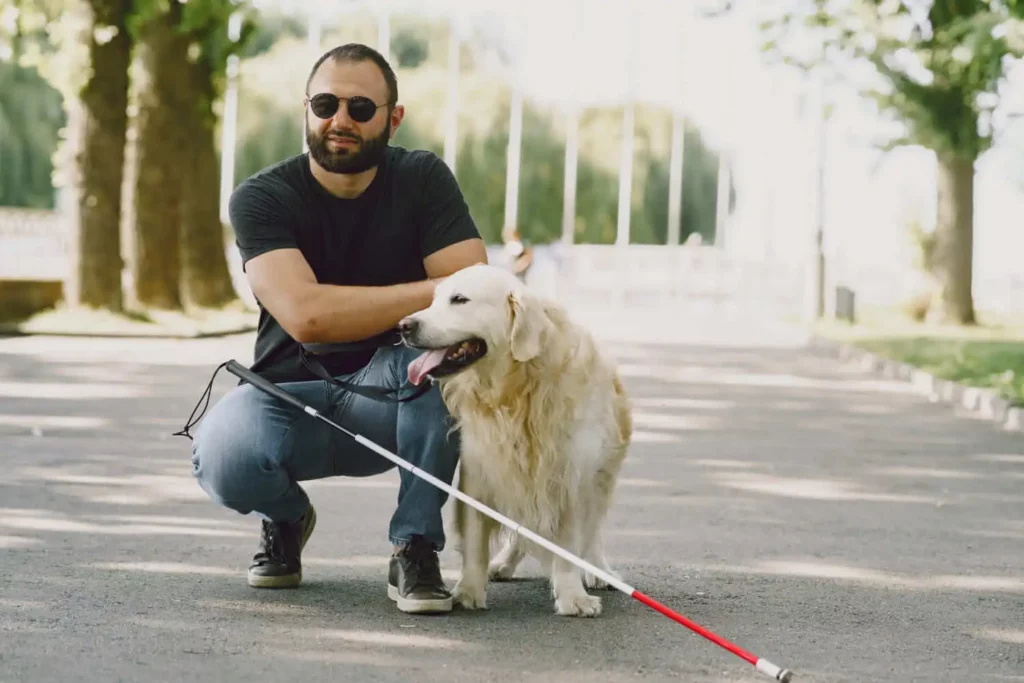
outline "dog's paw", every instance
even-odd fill
[[[592,617],[596,617],[600,615],[602,610],[602,605],[601,598],[584,594],[567,598],[560,598],[556,600],[555,605],[556,614],[563,616]]]
[[[588,589],[597,590],[614,590],[614,587],[602,579],[588,572],[584,572],[584,584]],[[609,574],[621,581],[623,577],[617,572],[609,570],[604,570]]]
[[[489,579],[495,581],[506,581],[511,579],[515,573],[516,567],[515,565],[504,563],[493,562],[489,565],[488,572]]]
[[[487,609],[486,600],[486,589],[470,586],[460,582],[455,587],[452,591],[453,600],[455,604],[469,610],[482,610]]]

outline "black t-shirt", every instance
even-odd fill
[[[358,198],[344,199],[332,195],[313,178],[306,152],[284,160],[253,175],[238,186],[230,198],[230,218],[243,264],[257,255],[280,248],[299,248],[320,284],[382,286],[427,279],[423,259],[429,254],[463,240],[481,237],[451,170],[435,153],[390,146],[370,186]],[[252,371],[275,382],[317,379],[300,361],[298,344],[261,305]],[[359,370],[374,354],[372,349],[317,356],[325,368],[334,376]]]

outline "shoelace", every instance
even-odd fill
[[[440,567],[437,555],[425,546],[412,546],[405,553],[411,562],[415,572],[415,577],[414,585],[430,587],[440,580]]]
[[[266,540],[264,548],[256,557],[263,557],[269,560],[273,560],[284,561],[283,539],[276,524],[265,521],[263,523],[263,534]]]

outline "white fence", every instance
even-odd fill
[[[552,245],[536,246],[534,264],[528,275],[528,283],[578,309],[617,311],[640,310],[657,311],[663,314],[717,313],[779,317],[797,316],[803,313],[809,279],[806,269],[790,264],[741,258],[714,247],[639,245]],[[72,243],[66,223],[57,212],[2,207],[0,211],[0,280],[63,280],[69,272]],[[860,304],[891,304],[907,290],[910,273],[869,266],[850,268],[848,263],[828,280],[853,287]],[[976,273],[975,290],[976,304],[980,309],[1003,312],[1024,312],[1024,276],[990,278]],[[251,301],[233,244],[228,246],[228,259],[240,295]],[[503,262],[500,245],[489,248],[492,263]]]
[[[70,262],[71,245],[66,223],[56,211],[0,207],[0,280],[38,280],[47,281],[64,280],[67,275]]]
[[[651,310],[665,314],[699,312],[741,313],[746,312],[773,315],[799,315],[803,301],[804,275],[801,270],[762,261],[743,260],[714,247],[639,245],[624,246],[582,244],[573,246],[549,245],[536,247],[534,265],[526,278],[531,285],[580,309]],[[492,253],[492,262],[500,262],[500,251],[496,248]]]

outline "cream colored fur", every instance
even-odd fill
[[[454,376],[439,379],[442,394],[462,434],[459,486],[462,491],[615,576],[605,559],[602,529],[631,436],[631,409],[614,367],[602,354],[590,334],[570,319],[559,305],[534,295],[509,273],[493,266],[475,266],[458,272],[439,286],[432,306],[411,317],[419,321],[417,345],[441,346],[477,336],[488,343],[488,355]],[[536,556],[549,577],[558,615],[597,616],[601,610],[601,598],[587,594],[586,588],[604,588],[603,582],[524,538],[514,536],[491,519],[455,499],[455,532],[463,554],[462,574],[453,592],[457,603],[469,609],[485,608],[488,579],[509,579],[527,553]],[[489,541],[500,530],[504,544],[492,561]],[[469,302],[451,303],[455,294],[464,296]]]

